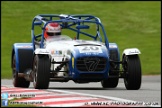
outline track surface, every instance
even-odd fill
[[[146,104],[150,104],[158,103],[157,107],[158,106],[161,106],[161,76],[143,76],[142,78],[142,82],[141,89],[139,90],[126,90],[125,85],[124,87],[123,79],[120,79],[117,88],[109,89],[104,89],[102,88],[100,83],[79,84],[76,84],[72,81],[70,81],[66,83],[54,82],[50,82],[50,86],[49,89],[42,91],[44,92],[53,93],[54,99],[58,95],[54,95],[58,93],[62,95],[66,95],[67,96],[63,97],[65,100],[74,97],[74,100],[71,101],[74,102],[76,101],[76,104],[74,105],[78,106],[83,105],[83,103],[85,103],[88,101],[85,101],[86,99],[89,100],[88,102],[95,101],[109,101],[109,102],[113,100],[120,101],[130,101],[143,102]],[[12,84],[12,80],[10,80],[4,79],[6,80],[2,80],[2,86],[13,87]],[[83,102],[81,105],[81,103],[77,103],[77,99],[76,97],[80,97],[78,99],[83,100],[85,100]],[[33,89],[33,86],[31,82],[29,90],[30,89]],[[40,97],[41,97],[41,95],[37,96]],[[1,86],[2,92],[3,90]],[[44,98],[43,95],[42,98]],[[61,99],[61,97],[58,98]],[[71,104],[68,105],[71,106]],[[51,97],[46,97],[49,98]],[[54,100],[57,101],[59,100]],[[67,102],[62,102],[65,103]],[[53,102],[52,105],[53,107]],[[59,104],[58,106],[62,103]]]

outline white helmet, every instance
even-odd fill
[[[45,29],[44,36],[46,38],[50,36],[57,36],[61,35],[61,26],[57,23],[51,23],[47,24],[47,25]]]

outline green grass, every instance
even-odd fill
[[[161,34],[161,22],[160,15],[161,17],[160,1],[154,1],[156,2],[150,1],[151,2],[145,1],[120,1],[116,2],[110,1],[89,1],[85,2],[79,1],[80,2],[72,1],[50,1],[46,2],[36,1],[2,1],[1,4],[1,52],[2,50],[1,57],[1,71],[2,78],[11,78],[12,74],[11,73],[11,53],[12,45],[17,42],[31,42],[31,25],[33,17],[38,14],[91,14],[96,16],[100,18],[105,28],[109,41],[117,43],[121,54],[125,48],[134,47],[138,47],[142,54],[140,56],[142,68],[142,72],[144,75],[149,74],[161,74],[160,66],[161,66],[160,62],[161,58],[160,54],[161,50],[160,44]]]

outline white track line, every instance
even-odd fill
[[[127,102],[136,102],[136,101],[124,99],[115,97],[107,96],[96,95],[92,94],[80,93],[68,91],[60,90],[55,90],[47,89],[47,91],[60,92],[71,94],[76,94],[86,96],[97,97],[106,99],[118,101]]]
[[[73,92],[69,91],[59,90],[55,90],[47,89],[47,91],[60,92],[71,94],[76,94],[85,96],[89,96],[102,98],[115,101],[122,102],[129,102],[136,103],[137,102],[138,104],[138,101],[129,100],[115,97],[107,96],[98,95],[83,93]],[[161,105],[147,105],[147,107],[161,107]],[[144,106],[143,104],[144,108],[146,105]],[[136,108],[136,105],[135,106]]]

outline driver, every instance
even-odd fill
[[[53,22],[55,23],[51,23],[47,24],[47,25],[44,32],[44,37],[45,39],[49,38],[53,38],[58,37],[61,35],[61,27],[59,23]]]

